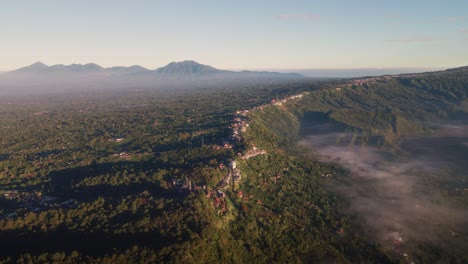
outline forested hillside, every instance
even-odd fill
[[[301,105],[303,111],[319,111],[328,113],[330,118],[373,134],[382,135],[390,144],[404,135],[412,135],[427,132],[428,125],[467,114],[468,108],[468,71],[462,68],[440,72],[364,78],[350,80],[343,83],[335,83],[327,85],[327,88],[311,93]]]

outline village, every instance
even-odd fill
[[[308,95],[310,93],[308,92],[304,92],[299,94],[286,97],[286,98],[279,100],[272,99],[270,103],[258,106],[253,108],[249,110],[240,110],[235,113],[238,115],[243,116],[247,116],[248,113],[252,111],[259,110],[263,111],[265,108],[273,104],[274,105],[279,106],[291,100],[298,99],[302,98],[304,95]],[[248,123],[247,126],[248,128]]]
[[[419,73],[421,74],[413,74],[391,75],[387,75],[375,77],[371,77],[356,79],[354,79],[342,84],[334,86],[335,91],[340,91],[344,88],[356,86],[364,87],[368,88],[370,84],[375,84],[378,82],[383,82],[396,78],[408,78],[421,77],[425,75],[426,74]]]
[[[220,161],[217,167],[222,171],[226,166],[228,170],[224,177],[219,181],[213,189],[210,188],[205,185],[199,186],[187,178],[184,180],[173,180],[172,185],[179,193],[183,193],[197,191],[203,191],[208,199],[211,199],[215,209],[219,209],[222,214],[227,213],[226,199],[233,199],[236,197],[228,197],[225,191],[228,187],[232,187],[233,192],[237,198],[247,201],[254,197],[251,195],[245,195],[238,187],[242,177],[245,177],[242,172],[237,166],[237,162],[234,160]],[[243,142],[242,133],[246,132],[249,126],[247,120],[247,116],[249,112],[257,110],[263,111],[267,107],[272,105],[279,106],[291,100],[299,99],[310,92],[303,92],[303,93],[287,97],[281,100],[271,100],[271,103],[258,106],[248,110],[241,110],[236,112],[231,125],[232,133],[227,139],[223,141],[221,145],[214,145],[213,149],[235,149],[238,144]],[[241,160],[247,160],[260,155],[266,155],[267,151],[260,149],[253,145],[252,147],[243,154],[241,153],[237,153],[238,158]],[[281,178],[281,174],[273,175],[273,178],[275,183]],[[257,201],[257,203],[261,203],[261,201]]]

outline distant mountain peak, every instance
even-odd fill
[[[175,75],[186,76],[195,75],[199,75],[213,73],[218,73],[222,71],[210,66],[201,64],[192,60],[186,60],[179,62],[172,62],[165,66],[160,68],[156,69],[156,72],[160,74]]]
[[[45,64],[39,61],[28,66],[21,68],[15,71],[22,72],[40,72],[48,68],[49,67]]]
[[[34,63],[29,66],[30,67],[48,67],[48,66],[40,61],[38,61]]]
[[[83,65],[83,68],[87,70],[103,70],[104,68],[97,64],[93,63],[90,63]]]
[[[88,63],[84,65],[84,67],[88,67],[88,68],[92,67],[97,68],[101,68],[101,69],[103,68],[99,65],[95,63]]]
[[[133,65],[128,67],[130,69],[148,70],[147,69],[139,65]]]
[[[184,61],[178,62],[174,62],[170,63],[174,66],[185,67],[191,67],[195,69],[207,68],[208,69],[216,69],[213,67],[208,65],[202,64],[192,60],[186,60]]]
[[[177,61],[170,62],[168,65],[204,65],[193,60],[182,60],[184,61],[175,62]]]

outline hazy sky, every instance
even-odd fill
[[[103,66],[130,65],[138,64],[151,69],[164,65],[169,62],[190,59],[224,69],[298,69],[312,68],[451,67],[468,65],[468,1],[464,0],[303,0],[195,0],[139,1],[95,0],[91,1],[51,0],[5,0],[0,2],[0,71],[10,70],[39,61],[49,64],[63,64],[95,62]]]

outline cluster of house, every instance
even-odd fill
[[[309,92],[304,92],[299,94],[290,96],[282,99],[280,100],[271,100],[271,104],[276,105],[278,106],[291,100],[302,98],[305,95],[309,94]],[[253,108],[249,110],[240,110],[236,112],[238,115],[245,116],[251,111],[258,110],[263,110],[267,107],[271,105],[269,104],[265,104]]]
[[[379,81],[389,80],[393,78],[395,76],[387,75],[386,76],[372,77],[360,79],[351,80],[346,83],[338,85],[335,88],[335,90],[340,91],[343,89],[341,88],[356,86],[366,86],[370,84],[372,84]]]
[[[214,191],[208,192],[206,195],[207,198],[213,198],[213,204],[214,208],[219,209],[220,209],[222,213],[226,213],[227,209],[226,208],[226,202],[225,197],[226,199],[226,193],[221,190],[217,190],[219,191]]]
[[[247,127],[250,125],[246,122],[247,121],[241,119],[240,117],[236,116],[233,121],[234,121],[231,126],[231,127],[233,131],[231,135],[224,141],[223,141],[221,146],[214,146],[215,149],[232,149],[235,145],[239,143],[243,140],[241,136],[240,137],[240,132],[245,132]]]
[[[321,174],[322,179],[323,178],[326,178],[333,177],[333,175],[329,173],[323,173],[325,174]]]
[[[241,142],[242,140],[240,133],[244,133],[249,125],[243,116],[244,114],[242,113],[248,113],[248,110],[244,110],[242,111],[238,111],[236,116],[233,120],[232,128],[233,130],[233,135],[230,137],[234,139],[238,142]],[[245,159],[246,160],[256,156],[265,154],[268,153],[264,150],[259,149],[254,146],[251,150],[247,151],[247,152],[244,156],[240,155],[241,159]],[[303,96],[302,94],[294,96],[288,98],[299,98]],[[237,175],[239,175],[238,179],[240,180],[240,174]]]
[[[232,149],[233,147],[233,145],[227,141],[224,141],[221,146],[217,145],[214,145],[213,148],[218,150],[221,149]]]
[[[242,137],[240,136],[240,132],[245,132],[247,127],[250,125],[244,120],[243,120],[238,116],[236,116],[233,121],[231,127],[233,130],[232,134],[224,141],[222,142],[221,146],[217,145],[213,146],[214,149],[232,149],[235,145],[236,144],[241,142],[242,141]]]
[[[226,194],[222,189],[231,178],[231,173],[229,172],[218,184],[215,189],[209,189],[205,186],[201,187],[195,184],[191,180],[187,178],[184,180],[176,179],[172,181],[172,185],[179,193],[184,194],[195,191],[199,191],[203,190],[208,200],[210,198],[215,209],[219,209],[222,213],[226,213],[227,211],[225,198]]]
[[[72,205],[75,201],[74,199],[70,199],[60,203],[55,203],[56,197],[42,195],[42,193],[38,191],[28,191],[8,190],[3,193],[3,196],[5,199],[17,202],[19,205],[17,209],[1,217],[0,218],[8,218],[16,216],[19,211],[24,210],[35,212],[41,211],[41,208],[48,207],[53,207],[57,206],[64,207],[68,207]]]
[[[118,154],[117,153],[112,155],[112,157],[115,157],[128,160],[132,158],[132,155],[128,153],[124,152]]]
[[[241,178],[241,174],[240,170],[236,168],[237,165],[235,161],[233,160],[228,163],[228,169],[229,169],[226,175],[220,180],[216,186],[216,189],[221,189],[225,187],[231,183],[231,180],[235,180],[233,181],[239,182]],[[222,169],[224,168],[224,164],[221,163],[220,165],[220,169]]]
[[[172,187],[176,189],[177,191],[181,193],[186,192],[192,192],[202,190],[206,190],[206,185],[202,186],[197,185],[194,183],[189,179],[186,176],[185,180],[180,179],[176,179],[172,180]]]
[[[282,103],[286,103],[288,101],[301,98],[305,95],[309,94],[309,92],[303,92],[303,93],[295,95],[290,96],[285,98],[281,100],[272,100],[271,103],[278,106],[284,104]]]
[[[245,132],[247,128],[249,125],[243,116],[247,113],[248,113],[248,110],[245,110],[241,111],[237,111],[235,116],[231,125],[232,130],[232,134],[224,141],[223,140],[222,146],[215,146],[216,149],[220,149],[222,148],[226,149],[230,149],[234,147],[238,143],[242,142],[243,138],[241,137],[240,133]]]
[[[227,165],[229,170],[225,176],[219,181],[214,190],[210,189],[206,191],[206,195],[208,199],[213,199],[213,205],[216,209],[220,209],[224,214],[226,211],[226,204],[225,200],[226,194],[222,189],[229,185],[233,181],[239,183],[242,177],[241,172],[237,167],[235,160],[231,160]],[[221,170],[224,169],[224,164],[220,163],[219,167]],[[242,198],[242,191],[241,196]]]
[[[112,154],[112,157],[128,160],[129,160],[135,157],[142,158],[140,157],[146,156],[151,154],[150,152],[136,153],[120,152],[122,153],[116,153]]]
[[[234,159],[227,164],[229,170],[226,174],[218,183],[214,189],[208,189],[206,185],[202,186],[197,185],[190,179],[186,177],[185,180],[181,179],[172,179],[172,187],[180,193],[186,193],[204,190],[208,198],[212,197],[217,197],[219,201],[214,200],[215,208],[219,207],[222,203],[223,198],[224,199],[225,195],[222,189],[230,184],[232,180],[238,183],[241,178],[241,171],[236,168],[237,165]],[[222,170],[226,167],[222,161],[218,165],[218,169]],[[216,189],[218,195],[216,196],[214,194]],[[219,196],[223,193],[224,195]],[[215,205],[218,204],[218,206]]]
[[[241,116],[236,116],[233,120],[232,127],[233,131],[233,135],[239,135],[241,131],[242,132],[246,132],[246,130],[249,126],[249,125],[246,120],[240,117]]]
[[[226,202],[225,197],[226,199],[226,193],[222,190],[209,190],[206,192],[206,196],[208,199],[212,199],[213,205],[215,209],[219,209],[222,213],[226,213],[227,209],[226,206]],[[250,200],[254,198],[254,196],[252,195],[244,195],[242,191],[238,190],[240,191],[237,191],[236,196],[241,200],[245,202]],[[260,199],[259,201],[258,199],[257,203],[261,203]]]
[[[5,199],[9,200],[13,200],[21,203],[20,207],[28,207],[36,202],[38,202],[41,200],[42,194],[41,192],[32,191],[30,192],[14,190],[9,190],[11,191],[5,191],[3,195]]]
[[[123,138],[113,138],[108,140],[109,142],[113,142],[118,143],[123,141],[125,139]]]
[[[226,195],[222,190],[230,184],[239,183],[242,178],[242,173],[237,167],[236,160],[232,160],[227,164],[228,170],[225,176],[219,181],[214,189],[207,189],[206,186],[201,187],[194,184],[187,177],[185,180],[175,179],[172,182],[172,186],[180,192],[201,190],[205,190],[206,198],[213,198],[213,206],[216,208],[220,208],[224,213],[226,210],[226,204],[225,199]],[[245,118],[249,111],[256,110],[262,110],[271,104],[259,106],[249,110],[241,110],[236,112],[231,127],[233,131],[231,135],[223,142],[221,146],[214,146],[215,149],[232,149],[237,144],[243,141],[241,133],[245,132],[249,126]],[[259,155],[263,155],[267,153],[265,150],[261,150],[254,146],[243,155],[239,154],[239,158],[246,160]],[[290,100],[301,98],[309,92],[305,92],[300,94],[287,97],[278,102],[273,100],[273,104],[279,105]],[[247,200],[254,198],[251,196],[248,197],[243,195],[242,191],[238,191],[237,195],[240,199]],[[225,164],[221,161],[218,165],[218,169],[222,170],[225,168]],[[282,176],[278,175],[275,178],[275,182]]]
[[[389,75],[392,77],[409,78],[420,77],[427,76],[427,73],[416,73],[418,74],[410,73],[412,74],[408,74],[394,75]]]
[[[268,153],[264,150],[258,149],[258,148],[254,146],[251,150],[247,151],[241,158],[247,160],[251,158],[256,156],[261,155],[267,154]]]
[[[244,195],[242,191],[238,191],[237,196],[240,199],[245,202],[247,202],[251,200],[253,200],[254,196],[252,194],[250,195]],[[261,203],[261,201],[259,200],[257,200],[257,203]]]
[[[217,194],[216,196],[213,195],[214,191],[209,189],[206,196],[210,198],[214,196],[213,204],[216,209],[221,206],[221,210],[225,210],[225,203],[224,201],[225,193],[221,190],[231,183],[239,183],[242,177],[242,173],[237,167],[235,160],[231,160],[228,165],[229,170],[225,176],[220,180],[216,186]],[[271,104],[265,104],[249,110],[241,110],[237,111],[232,124],[233,134],[228,139],[228,141],[223,142],[223,146],[217,148],[232,148],[237,143],[243,140],[240,134],[247,131],[246,130],[249,126],[245,118],[250,111],[257,110],[263,110]],[[240,158],[246,160],[259,155],[267,154],[266,150],[261,150],[254,146],[243,155],[239,154]],[[290,100],[301,98],[309,92],[305,92],[300,94],[287,97],[279,101],[273,100],[271,103],[275,105],[280,105]],[[254,197],[247,197],[243,195],[242,191],[238,191],[237,195],[240,199],[247,200]],[[220,163],[218,166],[222,171],[224,168],[224,163]],[[275,181],[281,177],[280,175],[275,176]]]

